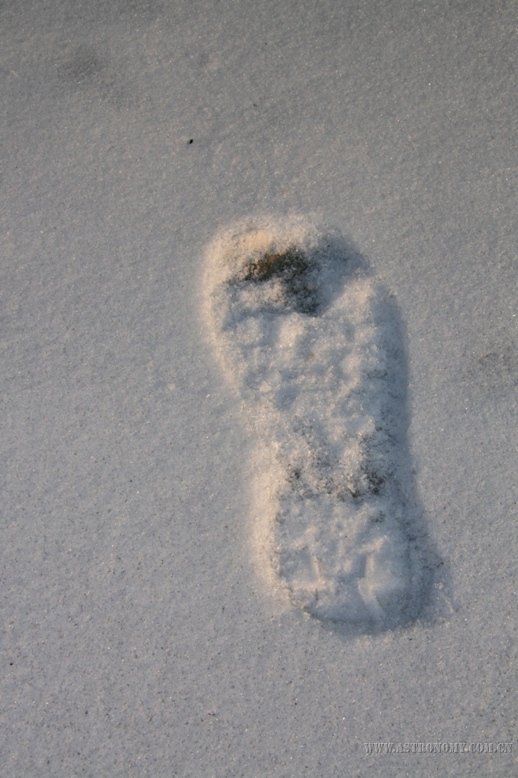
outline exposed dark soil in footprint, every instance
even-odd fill
[[[316,289],[315,277],[317,272],[316,264],[309,259],[304,253],[294,246],[281,253],[267,253],[262,258],[250,262],[246,268],[243,280],[248,282],[263,283],[274,280],[279,280],[282,288],[283,301],[288,308],[304,314],[314,315],[318,312],[319,301]]]

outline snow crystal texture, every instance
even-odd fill
[[[227,377],[243,401],[243,416],[258,435],[262,457],[257,468],[258,498],[266,527],[257,548],[262,563],[270,566],[292,603],[320,619],[386,627],[404,623],[416,609],[412,567],[406,530],[405,502],[398,477],[398,452],[401,444],[404,392],[397,367],[403,355],[391,317],[390,303],[346,249],[340,236],[298,219],[279,221],[265,219],[242,223],[218,236],[208,249],[204,288],[206,322]]]

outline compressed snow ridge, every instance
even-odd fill
[[[404,529],[404,506],[397,474],[404,395],[397,376],[401,350],[386,299],[356,263],[337,233],[326,232],[300,218],[281,221],[265,219],[246,221],[218,235],[207,250],[204,290],[206,323],[227,378],[242,399],[244,419],[256,431],[262,454],[256,466],[258,511],[266,519],[258,533],[257,551],[262,565],[269,565],[292,602],[320,619],[390,627],[406,621],[412,605],[412,580],[408,541]]]

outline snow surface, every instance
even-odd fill
[[[516,319],[517,24],[515,2],[365,2],[126,0],[5,0],[0,4],[1,242],[2,513],[1,574],[2,611],[1,774],[10,778],[93,776],[427,776],[518,776],[515,753],[367,753],[363,743],[512,742],[516,723],[516,401],[518,366]],[[431,579],[417,619],[380,630],[314,618],[277,595],[257,556],[259,487],[268,503],[256,433],[243,423],[243,398],[232,392],[214,357],[203,310],[206,247],[222,229],[263,213],[281,221],[301,213],[309,224],[325,224],[342,232],[348,255],[358,257],[358,281],[387,299],[401,352],[390,363],[402,365],[401,442],[393,448],[411,522]]]

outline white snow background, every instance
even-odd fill
[[[517,249],[518,16],[516,2],[305,0],[173,0],[6,0],[0,4],[1,240],[1,647],[0,774],[6,778],[262,776],[517,776],[517,742],[512,754],[366,754],[364,742],[512,742],[516,712],[516,535]],[[364,636],[320,622],[270,596],[251,559],[250,490],[253,441],[205,337],[200,312],[204,252],[215,232],[253,214],[307,215],[340,230],[376,280],[395,296],[405,331],[408,378],[409,445],[429,543],[440,562],[429,602],[413,625]]]

